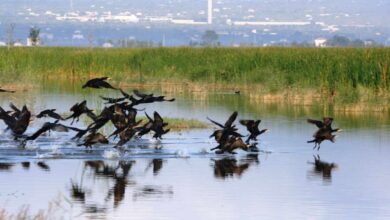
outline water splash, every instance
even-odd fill
[[[102,157],[106,159],[120,159],[122,157],[121,152],[117,151],[119,150],[113,149],[108,149],[110,150],[105,150],[103,153]]]

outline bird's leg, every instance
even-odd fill
[[[317,149],[319,152],[320,148],[320,144],[318,144],[318,147]]]
[[[316,149],[317,145],[317,143],[315,143],[315,147],[314,145],[313,150]]]

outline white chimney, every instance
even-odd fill
[[[213,7],[212,0],[208,0],[208,24],[212,24],[212,17]]]

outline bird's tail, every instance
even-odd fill
[[[309,143],[313,143],[317,141],[314,139],[306,142]]]

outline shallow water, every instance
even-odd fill
[[[208,150],[216,145],[213,140],[208,138],[214,128],[169,133],[160,143],[147,138],[130,142],[124,151],[113,150],[111,145],[94,147],[91,151],[78,147],[76,142],[70,141],[73,133],[52,133],[27,144],[26,149],[18,148],[18,144],[6,133],[1,134],[0,145],[0,207],[10,213],[16,213],[26,204],[33,215],[41,209],[51,212],[51,216],[68,218],[183,219],[364,219],[390,219],[390,191],[387,186],[390,179],[390,136],[390,124],[387,115],[358,114],[354,116],[325,112],[336,116],[335,125],[344,129],[337,138],[336,143],[324,142],[319,151],[312,151],[313,145],[307,143],[316,128],[305,121],[307,117],[321,118],[324,111],[315,107],[266,105],[252,103],[243,95],[224,93],[201,96],[183,94],[177,96],[177,102],[156,104],[145,106],[148,113],[158,110],[162,116],[192,118],[206,121],[207,116],[222,122],[235,110],[239,110],[239,118],[262,118],[261,127],[270,128],[269,132],[263,135],[259,144],[260,152],[256,154],[240,151],[235,155],[216,155]],[[0,105],[6,107],[10,101],[20,105],[26,103],[36,112],[46,108],[57,108],[59,112],[67,112],[70,106],[87,98],[89,107],[103,108],[98,96],[108,91],[85,92],[41,91],[0,96]],[[313,164],[317,153],[323,161],[337,164],[330,174],[316,171]],[[45,120],[35,119],[26,133],[33,133]],[[84,127],[88,120],[83,118],[76,126]],[[109,133],[112,128],[106,127],[104,133]],[[246,134],[245,129],[239,126],[241,132]],[[6,126],[1,122],[1,131]],[[116,95],[115,91],[108,94]]]

